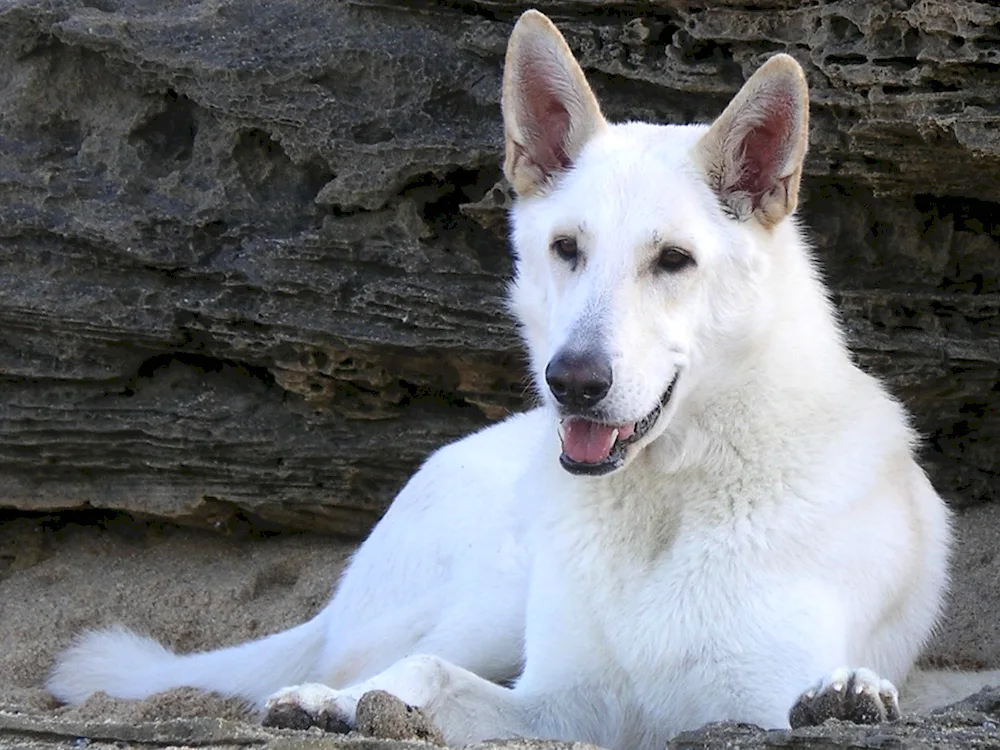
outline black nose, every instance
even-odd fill
[[[606,356],[598,353],[586,353],[561,351],[549,363],[545,372],[546,381],[554,397],[562,404],[569,407],[582,408],[592,407],[607,395],[612,385],[613,375],[610,363]]]

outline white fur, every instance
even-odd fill
[[[271,708],[290,702],[313,713],[332,712],[351,722],[358,697],[371,688],[385,689],[429,712],[451,744],[520,735],[592,741],[613,748],[658,748],[679,731],[726,719],[782,728],[799,694],[861,668],[859,682],[890,697],[903,684],[938,617],[944,592],[950,534],[947,509],[913,459],[913,435],[903,408],[853,362],[794,217],[808,111],[800,69],[786,56],[762,68],[715,128],[605,123],[561,37],[541,14],[527,13],[518,24],[507,67],[529,72],[505,86],[510,176],[522,195],[511,215],[518,263],[510,300],[523,332],[543,405],[439,450],[409,482],[354,558],[327,609],[303,626],[256,642],[212,653],[177,656],[120,629],[88,636],[59,660],[48,686],[61,699],[77,703],[96,690],[134,699],[179,684],[236,694]],[[602,346],[613,363],[614,383],[603,404],[611,424],[638,421],[653,408],[678,372],[677,387],[652,430],[629,450],[622,468],[601,477],[572,476],[559,465],[558,407],[545,391],[543,369],[562,346]],[[710,162],[725,146],[727,185],[739,179],[743,153],[734,139],[754,126],[741,112],[759,113],[756,89],[790,100],[788,140],[778,149],[777,188],[759,200],[741,192],[739,210],[728,210]],[[541,133],[519,120],[538,98],[536,70],[557,78],[551,86],[570,106],[568,165],[532,162]],[[672,275],[654,270],[658,247],[678,246],[695,257],[696,266]],[[569,233],[579,241],[580,259],[572,269],[549,250],[553,237]],[[965,675],[947,690],[922,690],[942,702],[983,682]],[[521,54],[540,54],[545,65],[517,67]]]

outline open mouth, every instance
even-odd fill
[[[623,465],[628,446],[637,442],[652,428],[670,399],[680,373],[674,377],[655,408],[638,422],[622,425],[611,425],[572,416],[562,419],[559,430],[562,446],[560,461],[563,468],[572,474],[595,476],[610,473]]]

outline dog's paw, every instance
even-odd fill
[[[264,726],[291,729],[307,729],[314,726],[333,733],[345,733],[354,728],[357,702],[342,692],[321,684],[308,683],[283,689],[270,697],[265,704],[265,715],[262,722]]]
[[[874,724],[898,719],[900,715],[897,690],[891,682],[881,678],[871,670],[841,668],[802,695],[790,711],[789,721],[792,728],[818,725],[831,718],[849,721],[860,724]]]

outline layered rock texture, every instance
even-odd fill
[[[0,484],[4,504],[18,508],[113,507],[202,524],[227,524],[241,514],[267,522],[361,534],[412,470],[432,448],[523,405],[527,399],[518,342],[502,301],[510,264],[505,244],[498,93],[506,36],[523,4],[503,2],[275,2],[152,0],[15,0],[0,7],[0,373]],[[1000,307],[1000,8],[988,2],[737,0],[706,3],[539,2],[564,30],[612,117],[677,122],[712,119],[750,72],[775,51],[788,51],[804,64],[812,88],[813,126],[803,211],[863,365],[884,375],[917,414],[934,480],[953,503],[975,503],[997,495]]]

